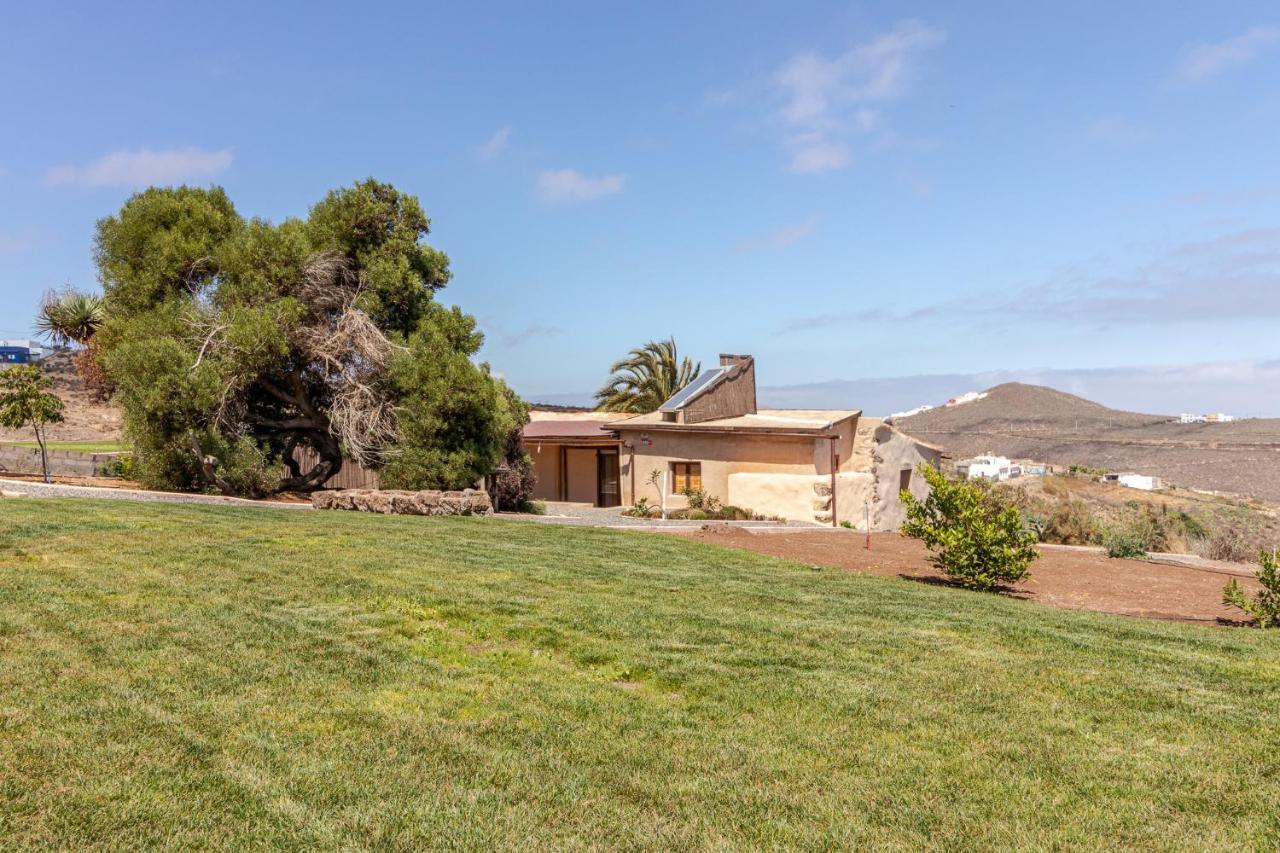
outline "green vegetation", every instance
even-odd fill
[[[1253,618],[1255,625],[1260,628],[1280,627],[1280,562],[1275,551],[1262,551],[1259,556],[1260,567],[1257,577],[1263,588],[1255,595],[1249,595],[1234,577],[1223,590],[1223,603],[1239,608]]]
[[[922,540],[933,554],[930,560],[939,570],[969,589],[990,590],[1019,581],[1027,575],[1030,564],[1038,555],[1035,545],[1037,534],[1025,526],[1020,511],[982,481],[948,477],[926,464],[917,468],[930,486],[930,495],[921,502],[906,488],[899,493],[906,508],[907,519],[899,531],[904,535]]]
[[[656,411],[661,404],[686,386],[699,375],[701,368],[700,362],[695,365],[688,357],[680,358],[674,337],[663,341],[651,341],[636,349],[610,367],[611,378],[596,394],[597,408],[601,410],[641,414]]]
[[[221,188],[154,188],[130,197],[118,214],[98,222],[96,258],[104,291],[105,318],[92,343],[124,415],[127,436],[136,452],[138,477],[148,486],[253,495],[316,488],[351,459],[381,470],[382,484],[394,488],[462,488],[490,472],[499,463],[509,436],[525,419],[524,407],[487,368],[472,361],[484,341],[472,317],[435,300],[450,278],[448,258],[425,243],[430,223],[416,198],[369,179],[328,194],[301,219],[245,221]]]
[[[122,452],[127,448],[119,442],[113,441],[83,440],[85,441],[49,441],[45,443],[49,450],[55,450],[90,453],[107,453]],[[0,444],[23,447],[39,447],[35,441],[5,441]]]
[[[61,423],[64,419],[64,404],[58,396],[50,391],[51,381],[41,374],[39,367],[32,365],[14,365],[0,372],[0,427],[12,429],[31,429],[41,456],[43,478],[46,483],[50,482],[46,429],[51,424]]]
[[[3,503],[0,539],[0,847],[207,848],[357,849],[1026,848],[1258,849],[1280,844],[1280,780],[1274,772],[1280,656],[1274,633],[1158,623],[1049,608],[997,596],[829,571],[664,536],[478,519],[429,519],[273,510],[23,499]]]

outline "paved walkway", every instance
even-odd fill
[[[53,484],[0,478],[0,495],[9,496],[53,497],[69,497],[163,503],[248,506],[261,508],[312,509],[311,504],[246,499],[189,493],[180,493]]]

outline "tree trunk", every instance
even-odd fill
[[[41,455],[43,479],[44,483],[51,484],[51,479],[46,442],[42,429],[37,426],[34,430]]]

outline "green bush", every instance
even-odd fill
[[[688,500],[688,508],[692,510],[701,510],[711,513],[717,513],[721,507],[720,499],[710,495],[703,489],[684,488],[680,493]]]
[[[923,465],[918,469],[930,487],[930,495],[922,502],[905,489],[899,494],[907,510],[907,520],[901,528],[903,535],[922,540],[933,554],[930,561],[944,573],[969,588],[987,590],[1020,580],[1027,575],[1030,563],[1037,557],[1034,533],[1025,529],[1018,509],[1004,501],[979,481],[953,480],[928,466]]]
[[[1234,577],[1223,590],[1223,603],[1238,608],[1253,617],[1255,626],[1262,628],[1280,627],[1280,564],[1275,553],[1263,550],[1260,554],[1260,568],[1257,578],[1263,589],[1251,598],[1246,592]]]
[[[1103,537],[1103,545],[1109,557],[1113,558],[1136,559],[1145,559],[1148,555],[1147,540],[1143,531],[1133,527],[1121,527],[1108,530]]]

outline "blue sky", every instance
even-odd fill
[[[1280,414],[1280,155],[1280,12],[1273,3],[876,3],[515,4],[463,10],[463,4],[216,4],[183,10],[175,4],[7,4],[0,29],[0,122],[0,335],[25,336],[40,293],[58,285],[95,286],[91,247],[94,223],[143,185],[181,183],[225,185],[242,214],[276,219],[304,213],[327,190],[371,175],[419,196],[433,221],[432,243],[450,254],[456,278],[442,296],[478,316],[489,338],[483,356],[530,399],[574,399],[600,385],[609,362],[643,340],[675,335],[684,351],[709,363],[721,351],[755,353],[761,384],[793,405],[861,405],[872,411],[935,401],[938,374],[962,386],[995,378],[1038,378],[1130,408]],[[861,379],[903,377],[872,403],[845,398]]]

